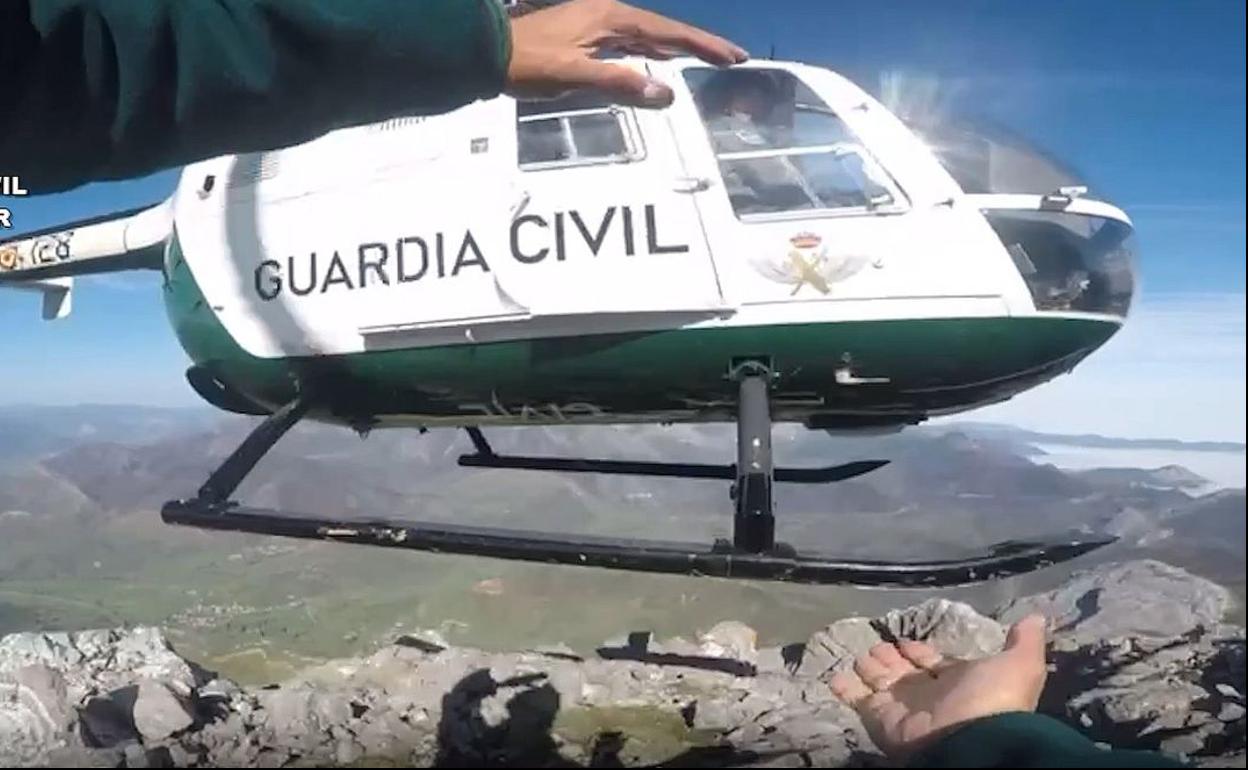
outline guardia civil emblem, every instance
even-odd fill
[[[864,258],[847,254],[831,255],[821,236],[806,231],[790,237],[790,247],[783,257],[776,256],[754,264],[760,273],[768,279],[793,286],[790,296],[794,296],[806,285],[825,295],[831,294],[831,285],[847,278],[858,272],[866,262]]]
[[[16,268],[19,260],[19,255],[15,247],[4,247],[0,249],[0,270],[11,270]]]

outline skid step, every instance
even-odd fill
[[[583,536],[569,536],[509,529],[470,527],[429,522],[394,520],[350,521],[291,515],[282,512],[191,500],[166,503],[161,516],[167,523],[201,528],[409,549],[421,551],[671,574],[803,583],[890,587],[947,587],[1022,574],[1068,560],[1115,541],[1111,538],[1004,543],[974,557],[922,562],[856,561],[813,553],[799,554],[781,543],[768,552],[756,553],[740,549],[723,540],[709,547],[702,544]]]

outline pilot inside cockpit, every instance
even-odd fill
[[[780,112],[778,102],[781,96],[772,77],[765,72],[743,70],[718,73],[710,78],[698,94],[698,105],[712,138],[717,153],[745,152],[787,146],[787,130],[773,119],[773,113]]]
[[[758,213],[808,208],[818,204],[819,198],[797,165],[782,151],[793,146],[795,98],[792,78],[785,73],[743,69],[718,71],[708,77],[695,94],[697,105],[708,130],[733,207],[740,213]]]

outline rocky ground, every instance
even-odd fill
[[[608,642],[590,660],[560,648],[500,654],[447,646],[435,637],[409,636],[365,659],[334,661],[273,687],[244,689],[181,658],[157,629],[104,630],[69,634],[15,634],[0,640],[0,762],[7,765],[160,766],[600,766],[878,766],[884,764],[853,713],[829,695],[825,678],[884,637],[928,639],[950,656],[988,655],[1003,645],[1003,624],[1038,608],[1052,619],[1051,673],[1041,708],[1112,746],[1158,749],[1210,766],[1245,766],[1245,630],[1220,623],[1232,599],[1220,586],[1158,562],[1136,561],[1079,574],[1056,591],[1015,601],[988,618],[965,605],[938,599],[875,619],[838,620],[803,644],[757,649],[753,630],[736,622],[723,622],[698,639],[657,641],[640,632]]]

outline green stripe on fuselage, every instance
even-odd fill
[[[962,409],[1005,398],[1060,374],[1109,338],[1120,324],[1109,320],[1041,316],[870,321],[684,329],[363,352],[341,356],[265,359],[249,355],[234,341],[205,300],[174,239],[166,263],[165,301],[178,340],[195,363],[209,368],[218,379],[258,403],[271,407],[294,398],[296,381],[313,382],[324,405],[312,412],[316,418],[351,422],[383,416],[382,423],[405,417],[416,423],[698,420],[732,419],[735,385],[726,375],[735,358],[767,356],[777,372],[773,410],[776,421],[787,421],[837,413],[923,415],[929,412]],[[834,375],[848,353],[860,377],[889,377],[889,384],[837,386]]]

